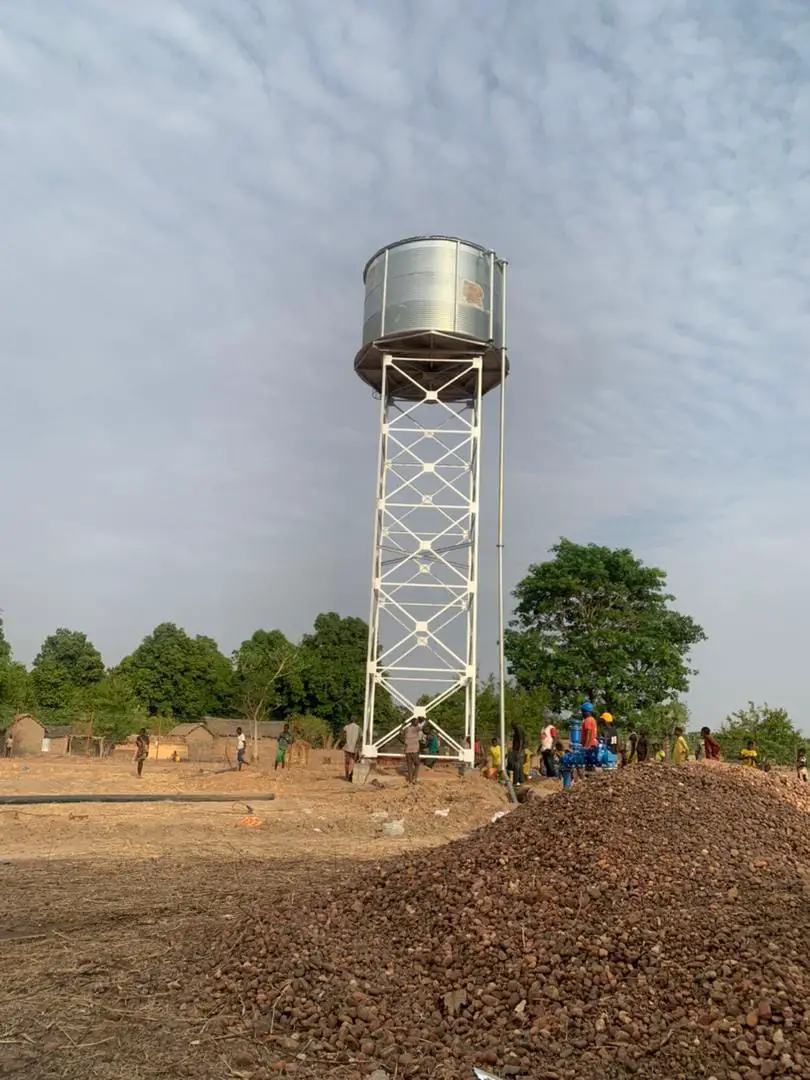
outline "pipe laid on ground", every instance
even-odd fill
[[[275,800],[276,796],[272,793],[256,794],[222,794],[218,793],[206,794],[154,794],[138,793],[136,794],[74,794],[52,795],[8,795],[0,794],[0,805],[82,804],[103,803],[121,804],[132,803],[218,803],[223,802],[240,804]]]

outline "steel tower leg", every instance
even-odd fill
[[[362,756],[373,759],[402,753],[393,743],[409,717],[429,718],[435,708],[457,692],[464,697],[464,735],[448,733],[430,719],[445,747],[439,757],[474,763],[477,662],[478,558],[482,361],[479,355],[448,361],[386,355],[383,360],[379,452]],[[380,718],[381,690],[408,714],[404,723],[383,724]],[[412,389],[407,398],[393,397],[388,390],[390,372],[395,372],[397,385],[405,378]],[[474,386],[468,399],[451,402],[455,383]],[[423,389],[419,375],[419,364],[430,365],[432,390]],[[448,377],[437,388],[435,370],[445,363]]]

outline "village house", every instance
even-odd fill
[[[9,732],[13,739],[13,757],[30,756],[48,753],[54,756],[62,756],[68,754],[72,730],[71,725],[45,725],[30,714],[18,714],[9,728]]]
[[[241,726],[247,738],[248,748],[248,760],[252,760],[254,724],[249,720],[212,717],[205,717],[197,723],[182,723],[170,731],[170,737],[182,739],[187,749],[187,760],[194,762],[209,762],[230,760],[235,758],[236,729]],[[259,758],[270,761],[275,754],[276,741],[284,726],[282,721],[261,721],[257,724],[259,743]]]

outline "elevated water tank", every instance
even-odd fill
[[[399,241],[378,251],[369,261],[364,270],[365,298],[362,346],[354,362],[357,374],[378,393],[382,387],[382,361],[385,354],[416,361],[410,373],[427,390],[447,383],[453,358],[483,357],[483,393],[500,384],[504,339],[505,263],[491,250],[457,238],[427,235]],[[418,397],[419,392],[407,378],[389,377],[388,392],[397,397]],[[447,400],[462,400],[475,391],[470,379],[461,379],[440,395]],[[430,359],[440,361],[431,367]]]

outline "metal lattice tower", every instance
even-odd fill
[[[427,717],[452,694],[464,694],[465,738],[450,735],[431,719],[447,749],[443,756],[472,764],[474,751],[477,662],[479,500],[482,397],[487,390],[501,383],[507,367],[503,330],[505,264],[491,252],[452,238],[434,237],[402,242],[378,253],[366,268],[366,318],[363,347],[355,362],[356,371],[380,394],[380,428],[362,756],[369,758],[402,753],[392,746],[403,725],[380,731],[377,718],[380,691],[386,691],[408,716]]]

